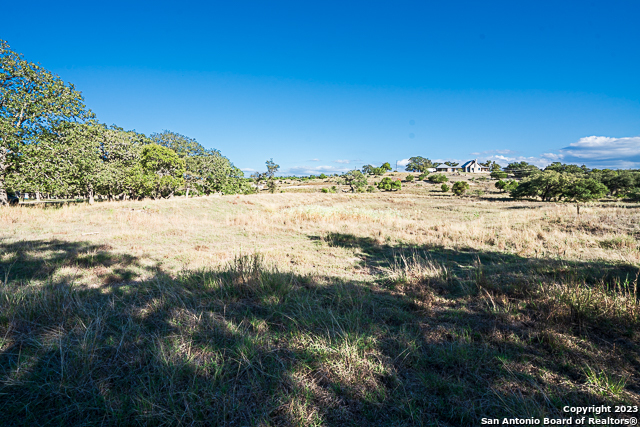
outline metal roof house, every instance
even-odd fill
[[[437,172],[455,172],[459,170],[461,168],[457,167],[453,167],[442,164],[442,165],[437,166],[436,169]]]
[[[477,159],[472,160],[468,161],[458,168],[463,172],[476,173],[488,172],[486,173],[490,172],[490,168],[480,165],[477,161]]]
[[[436,171],[439,172],[460,172],[477,173],[490,172],[490,168],[480,165],[477,161],[477,159],[468,161],[460,166],[448,166],[444,164],[437,166]]]

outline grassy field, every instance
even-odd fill
[[[471,186],[486,193],[481,197],[458,198],[436,192],[436,186],[424,183],[407,185],[400,193],[320,194],[319,189],[332,183],[317,182],[307,186],[294,182],[283,187],[284,193],[76,205],[58,207],[24,206],[0,209],[0,423],[4,425],[425,425],[442,426],[479,425],[482,417],[564,417],[563,406],[640,404],[640,306],[638,298],[640,215],[637,207],[612,202],[582,209],[578,218],[574,206],[548,203],[514,202],[490,191],[490,182]]]

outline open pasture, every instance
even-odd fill
[[[640,404],[640,311],[638,289],[640,218],[637,208],[614,205],[582,208],[579,218],[573,205],[472,198],[440,197],[416,190],[399,193],[346,194],[290,193],[106,203],[48,208],[22,206],[0,210],[0,409],[3,419],[43,425],[441,425],[478,425],[482,417],[562,417],[564,405]]]

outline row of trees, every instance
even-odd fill
[[[37,64],[26,61],[21,54],[12,51],[6,42],[0,40],[0,205],[8,204],[8,193],[21,194],[28,193],[53,197],[86,196],[92,204],[96,196],[112,199],[118,198],[169,197],[178,194],[200,194],[249,192],[252,188],[244,177],[242,172],[217,150],[206,149],[195,140],[174,132],[166,131],[148,136],[114,126],[109,127],[97,121],[94,114],[87,108],[80,92]]]

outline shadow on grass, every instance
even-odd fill
[[[506,276],[512,287],[492,286],[485,274],[493,266],[510,275],[507,265],[526,271],[529,260],[490,253],[453,252],[438,248],[419,248],[453,270],[448,277],[426,277],[411,281],[384,281],[385,286],[343,281],[333,277],[304,276],[278,270],[258,255],[238,257],[225,268],[186,272],[173,278],[158,270],[146,281],[107,284],[98,288],[78,287],[64,277],[29,286],[29,279],[51,276],[68,258],[86,266],[126,261],[123,274],[134,273],[137,259],[109,253],[108,249],[58,242],[35,242],[28,250],[4,245],[4,252],[15,250],[16,279],[0,287],[0,423],[15,425],[131,425],[145,424],[256,425],[478,425],[481,417],[561,416],[561,407],[628,401],[638,396],[632,382],[638,380],[638,348],[619,343],[611,353],[609,344],[620,337],[613,335],[600,345],[588,334],[543,318],[552,308],[549,301],[535,298],[521,275]],[[365,238],[333,234],[322,238],[329,244],[358,249],[369,265],[391,268],[393,256],[411,257],[411,251],[376,244]],[[607,377],[630,371],[625,392],[591,387],[582,364],[587,363]],[[526,306],[503,299],[516,292],[529,295]],[[89,248],[95,261],[78,261]],[[612,363],[603,365],[604,350]],[[481,292],[492,294],[492,306]]]

